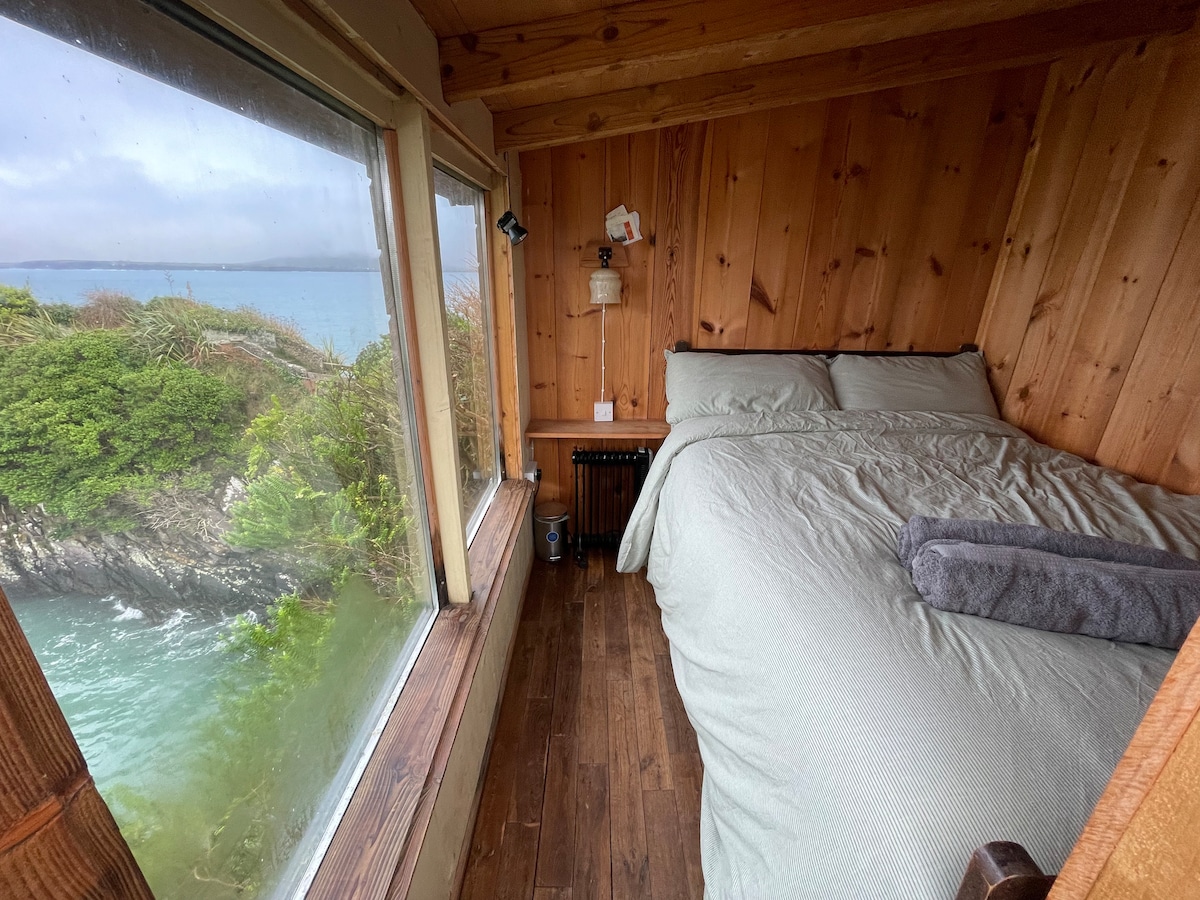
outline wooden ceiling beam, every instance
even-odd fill
[[[643,0],[616,6],[439,40],[444,95],[448,102],[513,94],[520,96],[519,106],[539,104],[829,52],[1080,5],[1088,0],[841,0],[767,0],[748,10],[746,0]]]
[[[1200,0],[1154,0],[1132,3],[1127,0],[1099,0],[1075,7],[1039,13],[1015,19],[893,41],[583,98],[494,113],[497,149],[533,149],[835,97],[984,72],[1043,63],[1082,47],[1166,33],[1184,32],[1193,25]]]

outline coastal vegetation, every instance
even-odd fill
[[[150,789],[100,784],[148,879],[159,895],[192,898],[253,896],[272,883],[306,830],[427,601],[423,547],[404,436],[407,430],[388,338],[370,342],[349,362],[311,345],[291,326],[249,309],[223,310],[187,296],[157,297],[145,303],[109,291],[93,292],[81,306],[40,303],[27,288],[0,286],[0,502],[13,513],[43,516],[59,534],[86,538],[149,530],[187,542],[198,532],[247,554],[269,553],[288,558],[301,576],[296,589],[236,619],[223,640],[224,674],[212,685],[213,713],[192,742],[192,751]],[[468,418],[491,381],[477,343],[484,333],[479,298],[459,295],[449,315],[464,470],[495,465],[490,437]]]

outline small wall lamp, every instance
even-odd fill
[[[497,228],[505,233],[513,245],[518,244],[528,236],[528,231],[521,225],[512,211],[508,209],[497,222]]]
[[[594,421],[613,421],[613,402],[605,400],[606,378],[605,358],[606,336],[605,313],[608,305],[621,303],[621,279],[619,273],[609,266],[614,256],[613,247],[605,244],[595,246],[595,258],[599,260],[599,267],[589,276],[590,304],[601,305],[601,387],[600,402],[594,404]]]
[[[596,252],[600,261],[600,268],[593,271],[589,279],[590,297],[590,304],[603,305],[621,303],[621,279],[619,273],[609,266],[613,255],[612,248],[607,246],[600,246]]]

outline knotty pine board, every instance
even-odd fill
[[[952,350],[975,336],[1045,84],[1045,66],[961,78],[521,153],[525,222],[531,234],[524,243],[533,419],[589,419],[600,394],[600,314],[588,301],[588,271],[578,264],[582,246],[603,236],[603,213],[621,203],[640,212],[644,240],[627,248],[630,266],[622,269],[623,303],[607,311],[606,398],[614,400],[617,418],[661,418],[665,407],[662,351],[682,339],[699,346]],[[544,475],[538,498],[572,502],[571,441],[535,441],[535,455]],[[635,448],[636,443],[588,442],[587,447]]]
[[[1200,221],[1200,150],[1194,114],[1200,103],[1200,33],[1071,57],[1053,66],[1034,150],[1029,155],[977,338],[988,357],[992,384],[1006,418],[1045,442],[1178,491],[1200,493]]]

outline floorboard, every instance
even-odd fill
[[[676,691],[669,654],[653,592],[642,576],[616,574],[613,554],[593,551],[586,570],[565,561],[555,565],[536,562],[522,614],[464,878],[461,900],[503,897],[515,900],[613,900],[618,897],[651,900],[703,900],[703,882],[699,856],[700,761],[694,735]]]

